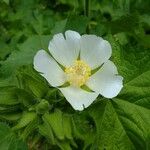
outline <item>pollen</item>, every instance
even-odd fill
[[[83,61],[81,60],[76,60],[74,64],[72,66],[68,67],[65,70],[65,74],[66,72],[67,78],[69,83],[74,86],[79,87],[85,84],[86,82],[89,78],[91,74],[91,70],[90,66]]]

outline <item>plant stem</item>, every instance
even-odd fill
[[[90,0],[84,0],[84,12],[85,16],[89,17],[90,11]]]
[[[90,14],[90,0],[84,0],[84,15],[89,18]],[[89,33],[89,26],[88,24],[86,32]]]

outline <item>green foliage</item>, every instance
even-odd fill
[[[63,114],[60,110],[56,110],[55,112],[49,114],[47,113],[46,112],[43,116],[43,124],[39,125],[39,130],[42,135],[46,137],[48,141],[54,145],[58,145],[62,150],[71,150],[71,145],[76,147],[77,145],[74,143],[73,138],[73,123],[72,116],[67,114]]]
[[[113,1],[107,0],[90,0],[90,15],[88,18],[84,16],[83,8],[85,3],[81,0],[70,1],[68,0],[55,0],[51,1],[45,0],[2,0],[0,3],[0,31],[1,35],[0,40],[0,121],[8,124],[0,123],[0,150],[24,150],[29,149],[33,150],[37,149],[44,150],[70,150],[74,149],[87,150],[149,150],[150,148],[150,55],[150,13],[149,8],[150,4],[150,0],[117,0]],[[41,49],[48,51],[48,44],[54,34],[62,32],[63,34],[67,29],[77,31],[81,34],[85,34],[87,30],[92,34],[101,36],[112,44],[113,53],[111,58],[118,68],[119,72],[124,78],[124,86],[120,94],[115,98],[110,100],[100,97],[88,108],[81,112],[74,111],[60,92],[55,88],[51,87],[43,77],[33,69],[33,58],[37,51]],[[28,149],[22,140],[28,144]]]
[[[18,45],[19,50],[14,50],[14,51],[7,59],[7,60],[2,62],[1,65],[2,65],[0,69],[1,77],[8,77],[8,78],[15,72],[17,68],[23,65],[31,64],[33,60],[33,57],[37,51],[41,49],[45,49],[47,48],[47,44],[50,38],[50,36],[44,36],[36,35],[31,37],[26,41],[26,42],[20,45]]]
[[[49,103],[45,100],[41,100],[41,101],[36,107],[36,112],[39,114],[43,114],[48,111],[49,111],[49,107],[50,107]]]
[[[41,76],[36,73],[35,72],[31,66],[24,66],[19,69],[17,74],[16,75],[19,83],[19,87],[25,90],[30,92],[33,95],[38,98],[40,98],[44,97],[44,96],[48,91],[48,86],[46,82],[45,84],[43,78],[41,78]],[[29,74],[30,71],[30,76]],[[33,99],[32,101],[34,101]]]
[[[9,4],[9,0],[2,0],[7,4]]]
[[[48,122],[49,123],[51,127],[54,132],[55,136],[59,138],[60,140],[64,139],[64,132],[62,126],[62,113],[60,111],[56,111],[55,113],[49,115],[45,114],[43,117],[43,120]]]
[[[77,32],[81,33],[81,34],[86,32],[86,28],[88,24],[89,21],[87,17],[83,16],[77,17],[79,16],[70,16],[67,21],[65,27],[65,31],[70,29],[71,30],[77,31]],[[80,22],[80,27],[79,25]]]
[[[14,129],[18,129],[22,128],[26,126],[32,121],[36,118],[36,113],[32,112],[24,112],[22,115],[22,116],[17,125],[12,128]]]
[[[3,150],[13,150],[11,149],[16,150],[26,150],[28,149],[26,144],[21,140],[17,138],[17,137],[8,126],[2,123],[0,123],[0,149]]]
[[[15,87],[1,87],[0,90],[0,104],[3,105],[15,105],[19,103],[19,101],[17,99],[17,94],[14,94],[18,91],[17,90]]]
[[[126,131],[120,121],[116,112],[116,111],[110,101],[108,101],[104,100],[107,102],[99,103],[91,112],[91,114],[94,119],[96,127],[98,133],[97,136],[97,140],[94,146],[94,143],[93,146],[94,148],[96,145],[97,149],[103,150],[101,149],[109,149],[107,150],[114,149],[120,149],[124,150],[129,149],[135,149],[132,142],[128,136],[127,137]],[[99,109],[96,109],[97,108]]]

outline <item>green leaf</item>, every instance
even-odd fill
[[[0,117],[1,120],[12,121],[14,122],[18,120],[19,118],[20,120],[21,114],[22,113],[7,113],[9,114],[5,113],[7,114],[1,114]]]
[[[38,126],[39,128],[39,130],[40,134],[44,136],[48,141],[54,145],[55,143],[56,145],[55,137],[54,139],[54,134],[51,127],[47,121],[45,120],[44,119],[44,123]]]
[[[0,123],[0,149],[3,150],[13,150],[11,149],[16,150],[26,150],[28,149],[26,144],[16,137],[16,136],[8,126],[4,124]]]
[[[34,120],[30,121],[30,122],[25,128],[21,134],[20,137],[24,140],[28,139],[30,135],[31,137],[33,133],[33,132],[37,131],[35,130],[38,129],[39,122],[39,118],[35,118]]]
[[[71,116],[67,114],[61,114],[63,113],[59,110],[54,111],[56,112],[50,113],[51,114],[46,113],[43,115],[43,119],[44,123],[40,125],[39,126],[39,130],[42,135],[47,138],[48,141],[54,145],[58,145],[59,146],[61,150],[69,150],[71,149],[70,145],[76,146],[76,145],[73,140],[72,120]]]
[[[127,132],[124,128],[122,124],[118,118],[118,116],[110,101],[107,101],[105,100],[98,103],[91,109],[90,113],[94,120],[97,131],[97,135],[95,143],[91,146],[101,150],[106,149],[110,150],[113,149],[120,149],[124,150],[128,149],[130,150],[135,149],[133,144],[128,136],[126,132]]]
[[[17,88],[13,87],[0,87],[0,105],[14,105],[19,104],[18,98],[17,95]]]
[[[46,122],[48,122],[52,129],[56,137],[57,137],[61,140],[65,139],[64,138],[64,133],[62,123],[62,112],[58,110],[53,113],[49,114],[46,113],[43,117],[43,120]]]
[[[46,14],[45,12],[44,14],[38,11],[34,11],[33,14],[34,12],[34,19],[31,20],[31,23],[34,29],[38,35],[42,35],[44,34],[48,35],[50,34],[50,30],[53,26],[54,22],[53,18],[52,18],[50,13],[52,12],[50,11],[49,10]]]
[[[19,83],[19,87],[27,91],[29,92],[27,93],[31,93],[31,97],[30,100],[33,96],[33,95],[38,98],[44,98],[47,93],[49,89],[49,87],[47,81],[38,73],[32,68],[32,66],[28,65],[30,66],[24,66],[19,68],[17,74],[17,78]],[[34,99],[31,100],[34,101]]]
[[[53,133],[52,129],[48,122],[45,121],[43,124],[39,125],[39,130],[40,134],[44,136],[49,142],[50,143],[53,145],[58,145],[58,147],[62,150],[71,150],[71,149],[69,141],[62,140],[58,140]]]
[[[7,106],[21,104],[21,103],[25,106],[29,106],[35,104],[35,102],[36,102],[34,97],[32,97],[34,96],[25,91],[21,89],[15,88],[17,87],[8,86],[6,87],[0,87],[0,105],[9,105]]]
[[[23,88],[34,95],[39,98],[41,98],[45,96],[48,90],[48,83],[47,85],[41,82],[40,82],[36,79],[29,75],[25,74],[22,74],[18,75],[18,77],[22,85],[22,89]]]
[[[66,24],[65,30],[73,30],[78,32],[82,34],[82,33],[86,33],[86,28],[89,22],[89,19],[87,17],[83,16],[77,16],[73,15],[69,17]]]
[[[8,45],[2,41],[0,41],[0,47],[1,51],[0,56],[0,61],[4,60],[8,59],[7,58],[10,54],[10,50]]]
[[[20,105],[9,105],[11,106],[7,105],[5,106],[0,106],[0,112],[1,114],[5,113],[3,114],[8,113],[15,113],[20,111]]]
[[[52,31],[53,34],[56,34],[61,32],[62,33],[66,31],[67,30],[72,30],[76,31],[80,33],[84,33],[86,32],[86,28],[89,22],[89,19],[87,17],[83,16],[71,15],[68,19],[62,20],[55,23],[55,26]]]
[[[33,95],[26,91],[21,89],[19,89],[17,90],[18,94],[17,93],[18,97],[18,101],[26,107],[28,107],[28,108],[32,105],[34,105],[37,101]]]
[[[112,46],[113,50],[112,60],[116,65],[119,71],[119,75],[120,73],[124,78],[124,83],[130,82],[130,81],[139,76],[150,70],[150,56],[149,49],[142,47],[139,45],[132,45],[128,43],[124,45],[120,45],[120,44],[117,39],[116,39],[110,35],[108,38]]]
[[[9,5],[9,0],[3,0],[5,3]]]
[[[148,109],[150,109],[150,91],[149,93],[150,89],[150,71],[146,71],[148,72],[145,72],[137,77],[136,77],[129,82],[124,86],[124,88],[121,93],[118,97],[118,98],[123,99],[130,102],[135,103],[137,105],[144,107]]]
[[[37,115],[36,114],[35,112],[24,112],[21,117],[21,118],[16,126],[13,127],[13,129],[16,129],[14,130],[22,128],[26,126],[35,119]]]
[[[123,16],[116,20],[110,21],[112,22],[107,22],[106,25],[109,29],[110,28],[112,34],[122,32],[130,32],[130,34],[136,29],[139,27],[139,20],[138,16],[134,15],[135,16],[130,15],[127,15]]]
[[[115,99],[114,101],[114,105],[116,109],[117,114],[118,112],[119,119],[123,127],[134,146],[136,150],[137,149],[147,149],[147,146],[150,139],[150,132],[149,128],[150,124],[150,110],[146,108],[136,105],[136,103],[132,103],[121,99]]]
[[[83,147],[81,148],[85,149],[94,143],[95,139],[97,132],[96,134],[96,129],[94,121],[92,117],[85,111],[85,112],[80,113],[73,116],[73,136],[74,138],[79,140],[85,144],[82,144],[80,143],[79,147]]]
[[[63,33],[65,30],[65,28],[67,20],[66,18],[65,20],[63,20],[55,22],[55,26],[54,27],[51,31],[53,35],[59,33]]]
[[[42,35],[41,36],[35,35],[26,40],[23,44],[18,45],[19,50],[15,50],[9,57],[7,60],[1,63],[0,72],[1,77],[5,78],[9,78],[14,72],[15,74],[16,69],[19,69],[17,68],[23,65],[32,64],[33,64],[33,58],[37,51],[41,49],[43,49],[47,50],[48,46],[48,43],[50,39],[50,36],[46,36]]]
[[[68,139],[73,139],[73,136],[72,133],[73,135],[72,130],[72,119],[69,115],[65,114],[63,114],[62,119],[63,117],[63,122],[62,127],[64,131],[64,136]]]
[[[47,102],[49,101],[47,101],[43,99],[44,100],[40,100],[42,101],[36,106],[36,112],[39,114],[43,114],[49,111],[50,107],[49,103]]]

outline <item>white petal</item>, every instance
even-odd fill
[[[87,87],[88,86],[94,91],[98,92],[102,95],[107,98],[112,98],[118,95],[118,94],[121,90],[123,86],[123,77],[119,76],[118,74],[117,76],[118,72],[117,69],[113,62],[109,61],[108,61],[102,66],[103,67],[99,69],[101,70],[98,70],[95,74],[91,76],[87,83]]]
[[[82,60],[83,60],[88,63],[91,67],[93,69],[100,66],[101,65],[108,60],[111,56],[112,51],[111,46],[108,41],[102,39],[102,38],[95,35],[83,35],[81,38],[81,53],[80,55]]]
[[[54,35],[53,39],[50,41],[49,46],[49,50],[50,52],[57,61],[61,64],[66,67],[67,66],[68,66],[72,65],[77,58],[78,58],[80,46],[79,45],[79,41],[80,37],[79,33],[78,33],[74,31],[69,31],[69,30],[65,32],[65,35],[66,39],[65,39],[63,34],[61,33]]]
[[[67,100],[72,106],[75,110],[82,110],[87,107],[96,99],[99,94],[94,92],[88,92],[79,88],[74,87],[70,86],[69,87],[63,88],[61,88],[59,89]]]
[[[55,87],[58,86],[62,85],[65,81],[65,75],[63,71],[56,62],[46,51],[42,50],[38,51],[34,58],[34,69],[41,73],[41,74],[51,85]]]

